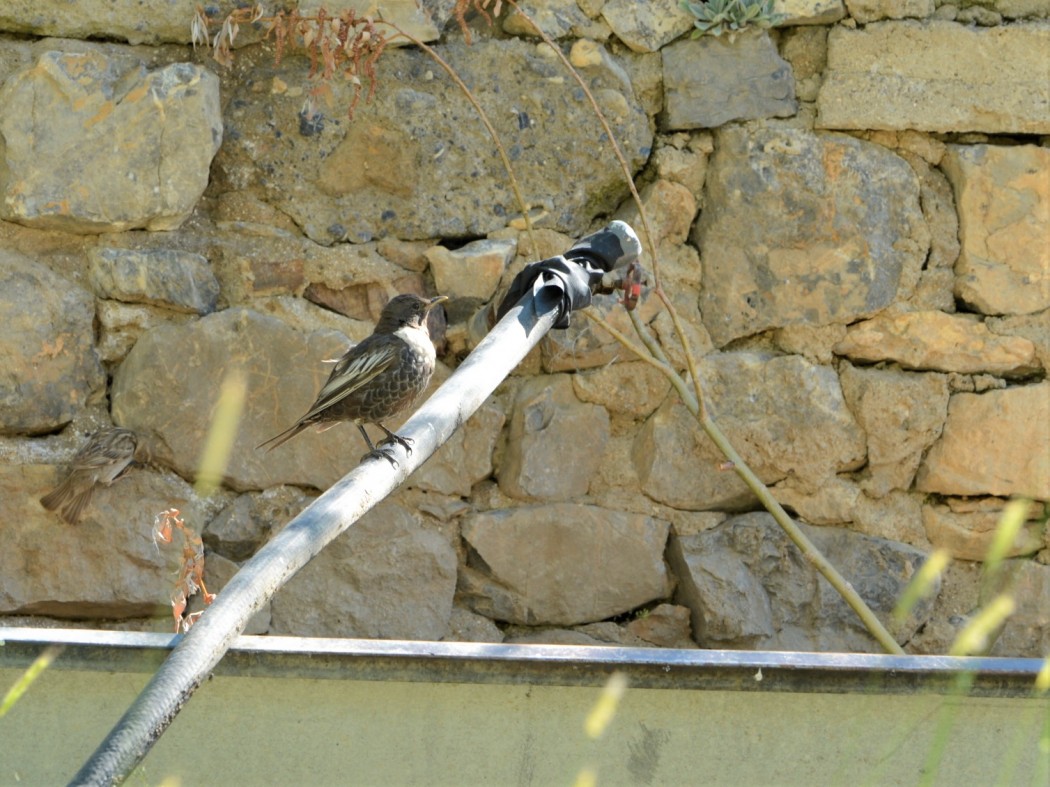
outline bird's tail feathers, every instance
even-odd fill
[[[75,524],[79,521],[84,509],[91,499],[94,488],[92,484],[84,485],[78,482],[75,476],[71,475],[52,491],[40,499],[40,503],[46,510],[53,511],[60,509],[59,514],[68,524]]]
[[[256,450],[266,447],[268,451],[271,451],[305,430],[311,424],[299,422],[283,432],[256,446]]]
[[[67,502],[76,490],[73,481],[73,477],[69,476],[56,487],[52,491],[40,498],[40,502],[43,507],[52,512]]]

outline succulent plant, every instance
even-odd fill
[[[680,7],[696,16],[692,38],[697,38],[703,35],[719,36],[728,32],[730,38],[747,26],[769,28],[786,18],[784,14],[773,12],[773,0],[707,0],[707,2],[695,2],[691,0],[681,0]]]

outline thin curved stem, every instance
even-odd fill
[[[641,360],[661,371],[676,389],[685,407],[692,413],[703,430],[732,465],[733,469],[759,500],[805,557],[825,578],[860,618],[874,638],[890,653],[904,656],[904,651],[870,608],[851,585],[809,539],[773,496],[766,485],[756,476],[720,429],[701,407],[701,401],[666,360],[666,356],[632,311],[632,322],[652,355],[646,353],[606,320],[589,309],[582,312]]]
[[[571,74],[588,99],[624,172],[627,183],[638,209],[652,261],[655,293],[669,313],[682,347],[693,390],[689,388],[668,362],[666,355],[641,323],[634,311],[630,312],[632,323],[638,335],[653,355],[648,356],[602,318],[585,311],[586,315],[599,324],[639,358],[660,370],[671,382],[701,427],[732,464],[738,474],[805,556],[852,607],[872,634],[889,653],[904,654],[903,650],[853,588],[802,532],[761,481],[749,468],[708,414],[704,404],[698,369],[686,334],[676,309],[661,287],[656,247],[646,211],[636,187],[628,164],[608,121],[582,77],[552,40],[531,19],[514,0],[506,1],[529,21]]]
[[[640,217],[647,239],[653,263],[654,282],[659,285],[655,245],[647,216],[641,201],[640,195],[634,183],[629,165],[607,119],[585,81],[579,73],[556,44],[514,0],[506,0],[509,6],[515,9],[524,19],[530,23],[544,42],[557,56],[583,91],[589,102],[624,173],[627,184],[640,212]]]
[[[666,308],[674,326],[677,336],[682,345],[687,370],[696,392],[701,412],[706,418],[706,408],[704,404],[698,369],[688,338],[680,319],[678,312],[664,292],[661,286],[657,282],[656,289],[656,294]]]
[[[646,354],[625,335],[610,324],[592,309],[584,309],[580,313],[607,331],[640,360],[655,368],[666,376],[679,393],[689,395],[690,391],[684,382],[671,366],[662,350],[657,344],[640,333],[639,335],[652,354]],[[632,311],[632,320],[635,319]]]
[[[679,340],[682,345],[687,368],[698,396],[702,396],[700,389],[699,377],[691,347],[676,309],[661,287],[658,259],[658,255],[653,234],[645,207],[633,179],[630,167],[607,118],[599,106],[593,94],[578,71],[555,43],[514,0],[507,0],[508,4],[533,26],[543,41],[557,56],[586,96],[604,132],[612,150],[623,172],[630,192],[639,212],[639,216],[645,236],[651,259],[655,293],[669,313]]]
[[[390,22],[383,20],[377,20],[417,46],[437,63],[438,63],[460,89],[474,108],[494,143],[508,177],[512,190],[522,212],[527,234],[534,250],[539,248],[534,237],[529,205],[525,200],[509,157],[495,128],[473,93],[451,66],[429,45]]]

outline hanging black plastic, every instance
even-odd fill
[[[624,222],[614,221],[603,229],[581,239],[562,255],[529,264],[516,276],[497,310],[496,317],[498,322],[530,289],[537,301],[556,298],[560,301],[559,312],[553,328],[569,328],[571,311],[589,306],[592,294],[599,286],[605,273],[638,257],[640,244],[632,229]]]

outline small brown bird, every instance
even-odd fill
[[[49,511],[59,510],[60,516],[70,524],[77,524],[95,489],[98,484],[110,485],[123,473],[135,458],[138,447],[137,437],[131,430],[115,427],[99,429],[78,452],[71,461],[69,474],[55,489],[40,499],[40,503]]]
[[[427,387],[435,367],[436,355],[427,324],[427,317],[431,309],[448,298],[442,295],[428,300],[412,294],[403,294],[395,297],[384,307],[373,333],[351,349],[339,359],[310,410],[290,428],[258,446],[274,449],[315,423],[321,432],[341,421],[352,422],[357,426],[369,448],[368,456],[382,456],[396,466],[397,462],[389,455],[374,446],[363,425],[367,423],[376,424],[387,436],[388,441],[399,443],[411,454],[411,441],[390,431],[381,423],[408,408]]]

